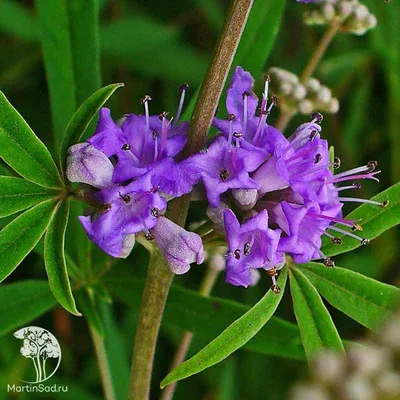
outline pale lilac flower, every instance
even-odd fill
[[[176,274],[185,274],[190,268],[190,264],[194,263],[201,264],[204,260],[204,253],[202,241],[200,236],[194,233],[186,231],[186,230],[163,216],[160,216],[154,228],[150,230],[150,236],[146,237],[151,240],[154,238],[158,247],[163,254],[172,272]]]

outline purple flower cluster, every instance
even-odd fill
[[[146,240],[154,240],[165,256],[172,271],[178,275],[188,271],[192,262],[202,263],[204,258],[203,245],[200,237],[194,233],[188,232],[163,216],[167,206],[167,199],[180,196],[191,191],[192,185],[182,172],[182,165],[173,159],[185,145],[188,126],[186,122],[179,123],[185,92],[187,88],[184,84],[181,88],[181,100],[176,117],[169,119],[166,112],[156,116],[150,116],[149,111],[150,96],[146,96],[142,99],[145,115],[129,114],[115,124],[110,115],[110,110],[104,108],[100,110],[100,116],[95,133],[87,142],[72,146],[69,150],[67,162],[67,176],[70,181],[89,185],[90,201],[93,208],[89,214],[79,218],[90,239],[104,251],[114,257],[126,258],[134,246],[136,235],[142,234]]]
[[[248,286],[251,282],[251,270],[263,268],[272,277],[274,290],[278,291],[275,279],[278,270],[283,267],[286,253],[290,255],[296,263],[304,263],[314,259],[322,259],[326,266],[334,266],[333,261],[321,252],[321,236],[328,236],[335,243],[340,244],[342,240],[332,234],[336,232],[355,238],[365,245],[369,241],[356,235],[353,231],[361,228],[356,222],[342,218],[341,211],[344,201],[367,202],[383,206],[387,204],[349,197],[341,197],[340,193],[345,190],[357,189],[361,186],[357,183],[337,187],[338,183],[362,179],[376,179],[376,162],[370,162],[364,166],[334,175],[333,170],[340,167],[340,159],[330,159],[327,141],[320,138],[322,115],[314,113],[311,121],[302,125],[288,138],[275,128],[267,123],[267,119],[276,101],[273,97],[268,106],[268,95],[269,77],[265,82],[265,90],[257,114],[258,99],[252,90],[254,81],[249,73],[238,67],[235,71],[227,95],[226,104],[228,115],[225,120],[215,118],[213,124],[220,132],[205,152],[193,156],[185,161],[191,167],[191,175],[197,175],[203,182],[210,207],[208,214],[220,231],[225,230],[228,246],[226,269],[226,280],[233,285]],[[347,231],[342,227],[350,227],[352,231]]]
[[[269,77],[265,81],[265,89],[260,103],[253,91],[254,78],[238,66],[233,75],[226,99],[227,119],[214,118],[213,125],[219,132],[203,151],[177,163],[176,157],[185,144],[188,124],[179,122],[186,86],[181,87],[181,100],[176,117],[169,120],[166,113],[156,116],[149,116],[149,95],[142,99],[146,115],[127,115],[115,124],[108,109],[102,109],[95,134],[85,143],[70,147],[67,163],[67,176],[70,181],[88,185],[92,212],[79,218],[90,239],[106,252],[115,257],[128,257],[138,235],[155,242],[164,255],[173,272],[179,274],[187,272],[193,262],[200,264],[204,259],[203,244],[199,235],[185,230],[163,216],[169,199],[191,192],[195,184],[203,184],[209,206],[208,215],[214,224],[215,231],[224,234],[227,240],[226,267],[226,281],[234,285],[248,287],[256,269],[263,269],[271,276],[275,293],[280,290],[276,283],[277,272],[284,266],[286,253],[297,263],[304,263],[314,259],[322,259],[326,266],[334,266],[333,261],[321,252],[321,238],[325,235],[338,245],[343,240],[333,234],[347,235],[365,244],[369,241],[354,234],[361,228],[356,221],[342,218],[343,202],[366,202],[382,206],[388,204],[350,197],[342,197],[340,192],[360,188],[358,183],[345,183],[359,179],[377,179],[376,162],[337,174],[332,173],[341,166],[338,157],[331,160],[327,141],[320,138],[322,115],[314,113],[311,121],[303,124],[288,138],[266,121],[277,100],[273,97],[268,103]]]

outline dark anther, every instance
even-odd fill
[[[149,232],[147,232],[144,236],[146,240],[150,241],[154,239],[154,236]]]
[[[361,231],[364,229],[358,224],[354,224],[351,228],[351,229],[353,232],[357,231]]]
[[[314,130],[310,133],[309,137],[309,141],[310,141],[314,140],[317,135],[318,135],[318,131]]]
[[[233,253],[235,258],[238,260],[240,259],[241,254],[240,249],[236,249]]]
[[[233,121],[236,117],[236,115],[232,113],[228,114],[226,119],[229,121]]]
[[[142,105],[143,104],[147,102],[152,100],[152,99],[149,95],[145,95],[141,100]]]
[[[159,119],[162,121],[167,118],[168,114],[168,112],[164,112],[166,111],[162,112],[159,116]]]
[[[281,288],[277,285],[273,285],[272,284],[271,289],[275,294],[279,294],[281,292]]]
[[[312,119],[315,119],[317,123],[321,123],[323,120],[323,116],[322,114],[318,112],[315,112],[311,115]]]
[[[131,196],[129,194],[123,195],[119,194],[120,197],[124,202],[128,204],[128,202],[129,204],[131,200]]]
[[[160,216],[160,210],[157,208],[153,207],[151,210],[151,214],[153,217],[157,217],[156,218]]]
[[[331,268],[335,266],[335,262],[330,258],[328,257],[323,260],[324,265],[327,267]]]
[[[278,272],[274,266],[273,268],[266,270],[267,274],[272,277],[276,277],[278,276]]]
[[[277,106],[278,106],[278,97],[276,95],[272,95],[271,98],[272,103]]]
[[[156,140],[157,138],[158,132],[155,130],[152,131],[153,140]]]
[[[179,88],[179,92],[181,92],[186,91],[189,87],[190,86],[186,83],[182,84]]]
[[[363,187],[362,186],[361,184],[356,182],[356,183],[351,184],[355,187],[354,188],[359,190]]]
[[[322,155],[319,153],[318,152],[315,156],[314,160],[314,164],[318,164],[322,159]]]
[[[226,181],[229,177],[230,173],[229,175],[229,171],[225,170],[222,170],[219,175],[219,177],[220,177],[222,181]]]
[[[368,173],[369,172],[373,172],[376,168],[378,166],[378,162],[376,161],[369,161],[367,165],[369,169]]]
[[[105,211],[109,211],[112,207],[113,206],[109,203],[105,203],[104,205],[103,203],[102,210]]]
[[[246,255],[246,256],[250,254],[251,250],[251,246],[250,243],[246,242],[248,243],[245,243],[244,248],[244,255]]]
[[[234,138],[242,138],[243,136],[243,134],[238,132],[234,132],[233,135]]]
[[[131,149],[131,148],[130,144],[127,143],[122,146],[122,150],[127,151]]]
[[[340,168],[341,164],[341,161],[339,157],[334,157],[333,165],[334,169],[336,169]]]
[[[366,238],[362,238],[360,242],[362,244],[360,245],[365,245],[369,244],[370,240]]]
[[[344,242],[343,241],[342,239],[337,237],[333,237],[331,240],[333,244],[340,245]]]
[[[386,208],[389,204],[389,200],[385,200],[384,202],[383,200],[381,207]]]
[[[267,82],[271,82],[271,80],[270,75],[266,74],[268,75],[264,75],[264,81]]]
[[[247,96],[247,97],[250,96],[251,96],[251,92],[249,91],[245,91],[245,93],[244,91],[242,95],[243,97],[243,98]]]

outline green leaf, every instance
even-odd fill
[[[27,280],[9,284],[4,284],[0,286],[0,335],[3,335],[15,329],[24,325],[37,318],[56,305],[56,302],[50,290],[48,283],[44,281],[34,280]]]
[[[394,307],[400,302],[400,289],[377,281],[355,272],[341,268],[327,268],[323,265],[316,263],[310,263],[299,266],[301,270],[327,301],[334,307],[338,309],[367,328],[374,330],[378,329],[383,321],[389,317]]]
[[[11,222],[0,231],[0,282],[4,280],[22,261],[36,245],[48,227],[56,209],[56,202],[53,200],[47,200],[37,205],[26,211]]]
[[[85,131],[99,110],[103,105],[119,87],[124,86],[123,82],[109,85],[98,90],[89,97],[79,108],[74,114],[69,123],[62,141],[60,150],[61,164],[62,169],[64,169],[64,165],[68,149],[71,145],[78,143],[81,139]]]
[[[389,205],[386,207],[379,207],[375,205],[364,204],[359,207],[348,215],[346,218],[356,220],[361,218],[360,225],[363,227],[362,236],[372,240],[385,231],[400,223],[400,183],[398,183],[393,186],[373,197],[372,200],[380,202],[389,201]],[[330,242],[325,242],[321,250],[328,256],[331,256],[347,252],[361,246],[360,241],[349,237],[345,237],[342,245],[335,245]],[[337,237],[343,237],[343,234],[338,234]]]
[[[285,6],[285,0],[271,0],[267,2],[263,1],[256,2],[252,8],[237,52],[233,62],[233,68],[240,65],[245,69],[250,71],[257,77],[261,72],[264,67],[271,50],[280,27]]]
[[[38,35],[38,27],[35,20],[27,8],[15,1],[7,0],[2,0],[0,3],[0,30],[13,36],[16,36],[28,40],[34,40]]]
[[[161,388],[200,372],[209,367],[216,364],[224,359],[248,342],[268,321],[274,313],[279,304],[284,292],[287,276],[286,269],[283,269],[277,283],[282,287],[281,293],[277,294],[269,290],[265,296],[253,307],[245,314],[231,325],[215,339],[194,356],[180,365],[164,378],[161,384]]]
[[[90,95],[100,88],[100,67],[99,22],[99,9],[98,0],[67,0],[66,3],[68,13],[69,31],[72,55],[73,59],[73,66],[75,85],[75,97],[76,105],[82,104]]]
[[[75,315],[81,315],[77,310],[71,288],[66,265],[64,248],[65,238],[65,233],[68,221],[70,205],[68,200],[64,200],[58,207],[55,215],[52,219],[45,234],[44,247],[44,259],[50,287],[57,301],[68,311]]]
[[[82,311],[83,316],[85,317],[89,325],[102,337],[104,337],[104,328],[98,308],[95,296],[93,292],[90,288],[82,288],[76,293],[76,297],[78,302],[79,307]]]
[[[36,0],[35,4],[40,26],[41,36],[41,40],[50,98],[55,136],[59,140],[76,108],[76,100],[73,57],[71,47],[71,40],[69,30],[69,22],[67,1],[63,0],[52,0],[51,7],[48,0]],[[88,64],[86,68],[92,68]]]
[[[16,177],[0,176],[0,219],[26,209],[45,200],[58,196],[59,192],[41,187],[26,180]]]
[[[56,166],[48,150],[13,106],[8,101],[4,95],[0,90],[0,157],[21,176],[39,185],[50,188],[58,188],[62,186],[62,181]]]
[[[172,285],[163,316],[163,324],[186,331],[190,331],[205,341],[210,341],[220,334],[224,329],[250,310],[249,306],[236,302],[216,297],[205,298],[194,291]],[[244,349],[257,352],[262,354],[301,360],[306,359],[297,327],[293,324],[276,317],[272,317],[256,336],[244,345]],[[109,274],[103,278],[103,282],[114,297],[119,299],[129,306],[138,310],[141,303],[141,296],[144,286],[144,280],[122,276],[110,277],[111,270]]]
[[[135,16],[114,21],[102,27],[100,34],[103,53],[115,62],[120,61],[128,65],[133,69],[144,75],[152,77],[156,76],[162,79],[168,79],[178,83],[187,82],[192,85],[200,82],[207,67],[207,60],[204,56],[188,45],[186,41],[180,39],[180,33],[177,28],[162,23],[155,19],[142,15]]]
[[[290,285],[293,302],[294,311],[308,360],[311,361],[316,354],[325,349],[342,352],[344,351],[342,342],[330,315],[316,289],[302,272],[296,268],[290,268]]]

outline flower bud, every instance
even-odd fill
[[[112,180],[114,168],[111,162],[106,155],[88,143],[80,143],[70,147],[68,151],[66,176],[67,174],[68,181],[88,184],[97,188],[103,189],[112,186]]]
[[[179,275],[187,272],[190,268],[190,264],[195,262],[200,265],[204,260],[204,253],[202,241],[200,236],[192,232],[187,231],[178,225],[163,216],[160,216],[155,227],[150,230],[160,250],[164,255],[169,266],[172,272]]]
[[[238,205],[241,209],[246,211],[252,209],[256,203],[258,198],[257,189],[232,189],[232,194]]]

